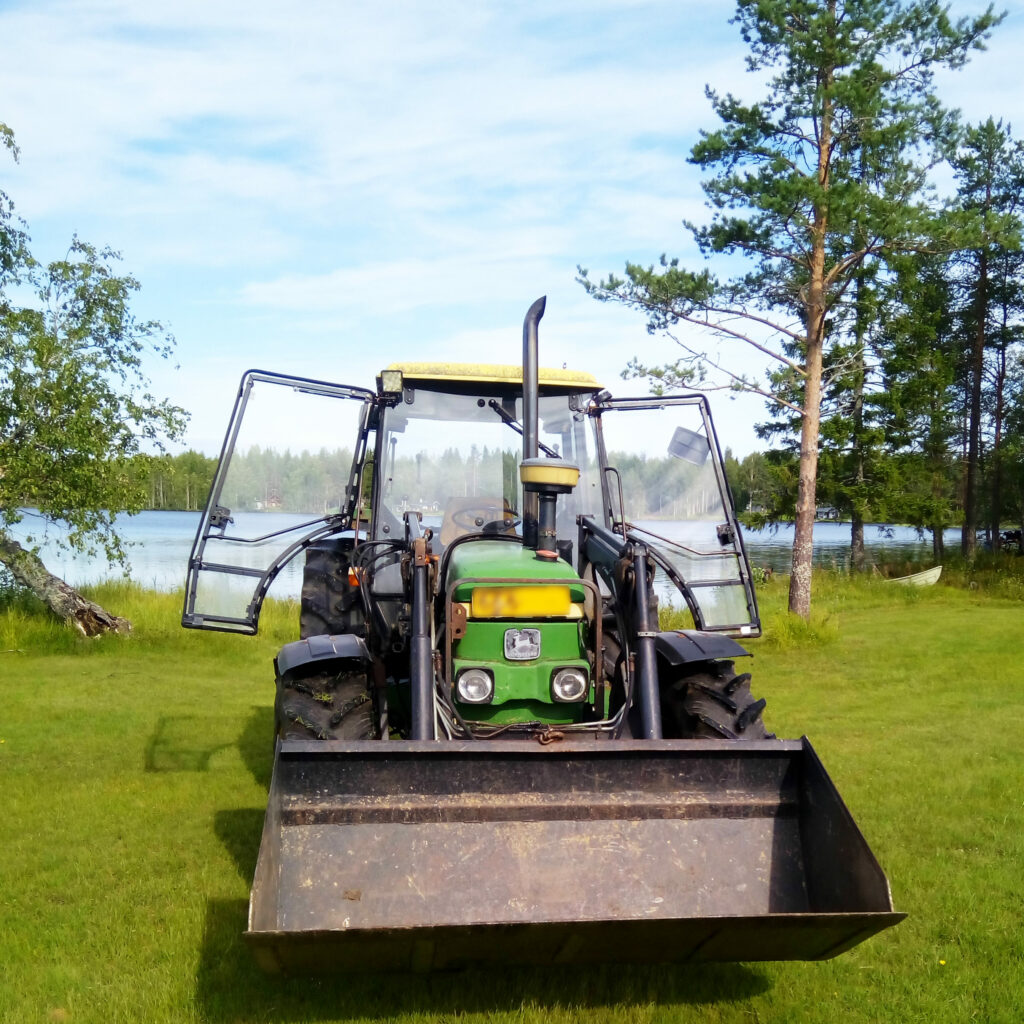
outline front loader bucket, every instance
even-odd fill
[[[887,880],[806,738],[801,741],[614,741],[544,746],[531,742],[283,742],[279,745],[251,899],[248,937],[262,966],[270,970],[432,970],[490,963],[664,962],[830,958],[903,918],[893,910]]]

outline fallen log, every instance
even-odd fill
[[[129,620],[109,613],[99,605],[84,597],[68,584],[48,571],[40,558],[32,551],[25,548],[17,541],[0,533],[0,560],[8,569],[16,581],[36,595],[55,615],[87,637],[94,637],[109,631],[128,633],[132,627]]]

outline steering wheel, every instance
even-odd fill
[[[480,505],[482,506],[464,508],[452,513],[451,518],[452,523],[461,529],[471,532],[497,532],[514,528],[519,523],[519,519],[507,516],[505,508],[492,505]]]

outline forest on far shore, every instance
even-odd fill
[[[911,451],[884,455],[876,463],[876,488],[871,504],[880,514],[875,521],[908,525],[930,532],[934,526],[951,527],[963,524],[962,492],[965,464],[953,455],[947,458],[941,474],[924,454]],[[336,508],[351,459],[350,449],[313,452],[249,452],[236,462],[251,462],[248,475],[259,481],[265,507],[284,507],[281,494],[303,511]],[[737,459],[727,449],[724,463],[738,514],[746,525],[756,527],[792,518],[797,476],[797,453],[785,450],[758,451]],[[140,460],[131,471],[146,496],[147,509],[200,511],[204,508],[218,460],[194,451]],[[665,479],[670,459],[620,455],[615,458],[621,472],[628,513],[636,519],[658,510],[659,481]],[[982,521],[989,525],[990,539],[998,546],[997,525],[1019,528],[1024,520],[1024,465],[1009,473],[1004,461],[998,496],[983,486],[985,516]],[[827,458],[818,481],[818,505],[844,520],[849,518],[849,503],[842,480],[831,482]],[[992,502],[997,496],[1001,505],[995,515]],[[462,460],[460,453],[452,451],[451,459]]]

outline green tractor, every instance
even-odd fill
[[[537,367],[541,298],[524,320],[522,366],[404,363],[381,371],[375,391],[252,370],[244,375],[190,563],[183,620],[186,627],[254,634],[267,588],[283,572],[301,584],[300,638],[279,651],[276,668],[274,769],[246,933],[261,964],[271,970],[432,970],[486,963],[804,959],[831,957],[897,921],[884,875],[807,740],[784,741],[767,734],[738,641],[761,634],[755,591],[705,396],[615,399],[588,374]],[[676,629],[659,628],[659,607],[669,604]]]

